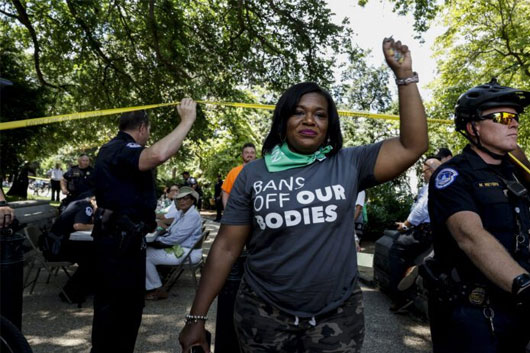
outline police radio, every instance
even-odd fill
[[[526,197],[528,195],[528,191],[527,190],[522,184],[517,181],[513,180],[507,181],[509,180],[505,180],[506,185],[508,190],[514,195],[517,197],[522,198]]]

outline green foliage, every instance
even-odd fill
[[[431,117],[446,119],[453,114],[455,104],[460,94],[472,87],[482,83],[489,82],[492,77],[497,77],[502,85],[530,90],[530,23],[530,5],[529,1],[507,0],[488,1],[488,0],[448,1],[442,11],[442,20],[447,29],[443,35],[437,38],[435,55],[438,59],[439,75],[432,85],[434,99],[429,108]],[[530,152],[530,125],[522,123],[519,129],[519,143]],[[450,140],[457,141],[456,146],[461,147],[466,141],[452,136]],[[528,121],[528,113],[522,117],[522,122]]]
[[[0,112],[0,121],[4,122],[20,118],[34,118],[44,115],[45,106],[49,101],[49,90],[45,87],[40,87],[28,79],[28,68],[24,56],[13,47],[13,42],[3,36],[0,40],[0,71],[5,79],[9,79],[14,85],[1,87]],[[25,161],[33,161],[39,158],[42,150],[49,146],[49,141],[40,138],[49,128],[45,126],[35,126],[24,129],[8,130],[0,132],[0,174],[3,178],[5,174],[14,175]]]
[[[395,222],[405,220],[409,214],[413,199],[411,193],[410,187],[408,185],[404,175],[397,179],[375,187],[368,190],[368,201],[367,206],[368,218],[368,222],[365,233],[367,238],[372,239],[376,239],[383,235],[384,229],[396,229]]]

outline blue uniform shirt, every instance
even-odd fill
[[[99,207],[112,210],[129,216],[135,221],[143,221],[148,224],[154,222],[155,218],[156,198],[153,170],[145,171],[139,171],[139,158],[144,147],[136,143],[132,136],[120,130],[117,136],[102,146],[96,159],[95,168],[96,199]]]

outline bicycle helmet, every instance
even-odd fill
[[[477,121],[481,119],[481,112],[487,109],[498,107],[509,107],[513,108],[520,114],[526,106],[530,105],[530,92],[499,85],[496,78],[492,78],[490,82],[472,88],[460,96],[455,107],[455,127],[456,131],[465,131],[467,123],[471,121]]]

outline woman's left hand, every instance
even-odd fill
[[[397,43],[392,37],[383,39],[383,50],[386,62],[392,70],[397,78],[404,78],[412,76],[413,72],[412,69],[412,65],[411,54],[409,50],[407,45],[402,44],[398,39]]]

